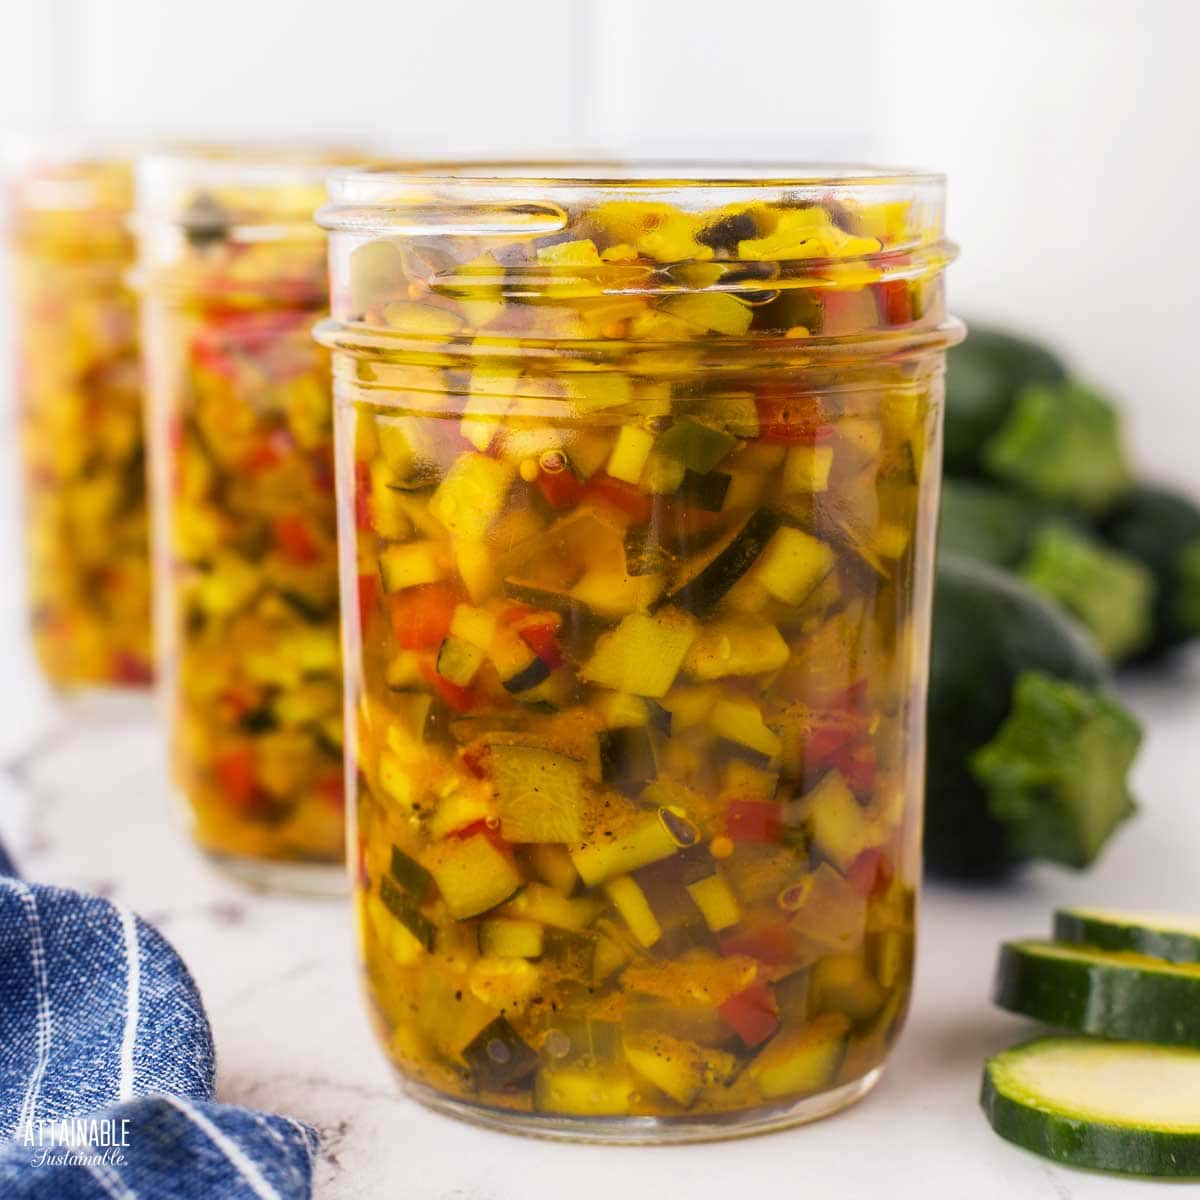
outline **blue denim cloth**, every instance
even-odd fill
[[[317,1135],[293,1119],[212,1102],[215,1067],[212,1037],[196,985],[174,949],[158,932],[121,907],[101,898],[0,875],[0,1198],[17,1200],[308,1200]]]

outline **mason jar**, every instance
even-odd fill
[[[321,220],[330,233],[332,312],[318,336],[333,351],[352,843],[358,860],[356,902],[366,987],[382,1043],[409,1091],[428,1105],[485,1125],[558,1138],[653,1142],[725,1137],[811,1120],[850,1104],[876,1082],[905,1016],[911,989],[920,854],[923,732],[944,355],[962,328],[945,314],[942,271],[955,252],[943,233],[943,178],[887,169],[565,165],[336,172]]]
[[[33,151],[18,155],[7,180],[15,393],[23,483],[27,595],[35,653],[46,681],[60,693],[99,688],[144,688],[152,678],[151,593],[141,386],[135,299],[125,280],[133,258],[133,240],[128,228],[133,190],[131,162],[125,157],[76,148]]]
[[[310,327],[326,306],[325,237],[312,219],[330,160],[313,155],[207,151],[147,156],[138,166],[139,281],[147,371],[157,621],[163,692],[169,727],[171,772],[195,840],[216,862],[250,882],[312,891],[343,886],[342,701],[329,357],[313,340]]]

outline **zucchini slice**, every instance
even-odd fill
[[[1002,944],[992,997],[999,1006],[1051,1025],[1097,1036],[1151,1041],[1163,1044],[1200,1047],[1200,967],[1173,964],[1146,956],[1031,940]]]
[[[1115,951],[1127,951],[1148,955],[1174,963],[1200,963],[1200,918],[1166,914],[1130,912],[1085,908],[1059,909],[1054,917],[1054,936],[1057,941]]]
[[[1071,1037],[1048,1037],[1017,1046],[988,1060],[984,1070],[981,1104],[993,1129],[1003,1138],[1043,1156],[1071,1166],[1153,1177],[1200,1177],[1200,1052],[1131,1042],[1122,1043]]]

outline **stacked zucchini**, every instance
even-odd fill
[[[1056,912],[1053,941],[1021,940],[1001,945],[993,998],[1000,1007],[1085,1036],[1049,1036],[1023,1044],[991,1058],[985,1066],[981,1102],[994,1130],[1008,1140],[1067,1165],[1156,1177],[1200,1177],[1200,919],[1070,908]]]
[[[974,879],[1001,876],[1016,863],[1037,858],[1085,868],[1134,806],[1124,782],[1140,742],[1137,724],[1111,693],[1113,668],[1159,660],[1200,634],[1200,506],[1167,488],[1135,482],[1122,437],[1120,414],[1108,397],[1070,377],[1064,364],[1044,346],[996,330],[974,326],[965,344],[949,351],[946,388],[945,461],[930,697],[926,856],[931,871]]]

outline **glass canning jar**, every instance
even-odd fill
[[[259,151],[151,155],[138,165],[139,280],[147,373],[157,621],[173,780],[183,797],[195,840],[214,860],[251,882],[321,891],[343,886],[342,712],[329,357],[313,340],[310,326],[326,307],[325,236],[312,220],[330,159],[298,154],[272,155]]]
[[[134,193],[129,159],[76,149],[20,154],[7,181],[17,413],[24,486],[27,590],[35,651],[46,680],[59,691],[101,687],[145,687],[152,677],[151,591],[141,384],[135,299],[125,280],[133,258],[133,238],[127,226]]]
[[[727,1136],[813,1119],[852,1102],[875,1082],[905,1015],[911,988],[920,849],[924,709],[945,348],[962,334],[944,308],[943,180],[937,175],[862,169],[624,168],[601,164],[334,173],[321,221],[331,232],[332,317],[318,328],[334,364],[351,827],[358,860],[356,901],[367,990],[381,1038],[407,1087],[426,1104],[481,1123],[550,1137],[668,1142]]]

